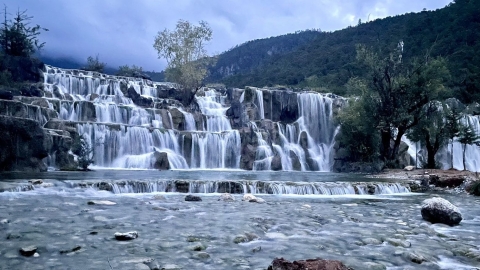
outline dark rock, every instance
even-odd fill
[[[47,170],[47,165],[41,160],[48,156],[48,149],[50,149],[52,145],[52,138],[45,130],[40,127],[39,123],[33,120],[4,116],[0,115],[0,129],[2,132],[2,136],[0,136],[0,171],[33,171],[38,172]]]
[[[160,170],[169,170],[170,168],[170,163],[168,158],[168,154],[165,152],[161,152],[155,151],[153,155],[155,160],[153,168]]]
[[[152,107],[153,103],[153,100],[142,96],[138,93],[136,91],[133,87],[129,87],[127,91],[127,97],[131,98],[135,105],[142,107]]]
[[[480,196],[480,181],[475,181],[467,185],[466,190],[469,193],[476,196]]]
[[[8,100],[12,100],[13,99],[13,95],[11,91],[7,91],[7,90],[0,89],[0,99]]]
[[[201,197],[193,195],[188,195],[185,197],[185,201],[202,201]]]
[[[271,170],[275,171],[279,171],[282,170],[282,161],[280,156],[279,155],[275,155],[272,160],[271,165]]]
[[[126,241],[131,240],[138,238],[138,233],[136,231],[132,231],[130,232],[122,233],[116,232],[114,235],[116,240],[122,241]]]
[[[237,129],[241,128],[243,126],[244,122],[243,116],[244,106],[238,100],[234,100],[231,104],[230,108],[226,111],[226,115],[230,120],[232,128]]]
[[[61,250],[60,253],[61,254],[67,254],[75,252],[81,250],[81,246],[75,246],[74,248],[65,250]]]
[[[295,261],[291,262],[286,260],[282,258],[276,258],[268,268],[268,270],[327,270],[348,270],[351,268],[346,267],[342,262],[335,260],[311,259]]]
[[[19,251],[21,255],[29,257],[35,254],[37,250],[37,247],[33,245],[32,246],[28,246],[20,249]]]
[[[435,187],[440,187],[444,188],[448,187],[452,188],[457,187],[463,184],[465,180],[466,179],[462,176],[442,177],[440,177],[436,175],[431,175],[430,174],[429,179],[430,184],[437,186]]]
[[[462,220],[462,216],[458,208],[443,198],[436,197],[429,199],[423,201],[421,210],[422,218],[432,223],[441,223],[446,224],[451,226],[459,224]]]
[[[92,200],[87,202],[88,205],[108,205],[108,206],[112,205],[116,205],[116,203],[111,201],[105,200]]]

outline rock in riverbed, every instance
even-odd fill
[[[32,246],[28,246],[20,249],[19,251],[21,255],[28,257],[29,257],[35,254],[37,250],[37,247],[33,245]]]
[[[446,224],[451,226],[459,224],[462,220],[462,216],[458,208],[443,198],[436,197],[430,199],[424,200],[422,204],[421,212],[423,219],[428,221],[432,223],[441,223]]]
[[[235,201],[235,198],[229,193],[223,193],[218,200],[218,201],[222,201],[226,202]]]
[[[349,268],[345,266],[342,262],[335,260],[311,259],[295,261],[291,262],[286,260],[282,258],[276,258],[268,268],[268,270],[297,270],[310,269],[339,270],[349,270]]]
[[[138,233],[135,231],[131,231],[133,232],[128,232],[124,233],[116,232],[114,235],[116,240],[122,241],[126,241],[131,240],[138,238]]]
[[[244,201],[260,203],[265,203],[265,200],[261,198],[259,198],[251,194],[246,194],[244,195],[242,200]]]
[[[88,205],[108,205],[108,206],[112,205],[116,205],[116,203],[111,201],[103,200],[92,200],[88,202]]]
[[[185,197],[185,201],[202,201],[201,197],[193,195],[188,195]]]

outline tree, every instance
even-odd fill
[[[87,64],[86,66],[81,68],[83,70],[87,71],[91,71],[103,73],[106,63],[102,62],[100,62],[99,57],[98,53],[94,59],[91,55],[87,59]]]
[[[45,42],[41,43],[38,38],[42,31],[48,31],[48,29],[38,26],[40,25],[30,26],[30,21],[33,17],[26,14],[26,10],[22,11],[18,11],[12,21],[8,19],[7,7],[4,5],[4,20],[2,24],[2,28],[0,34],[1,51],[10,56],[15,56],[30,57],[35,52],[44,46]]]
[[[468,122],[468,119],[466,119],[466,123],[463,123],[461,127],[460,126],[460,130],[458,138],[457,137],[458,142],[462,144],[463,158],[463,170],[466,170],[465,156],[466,150],[466,146],[469,145],[476,144],[474,145],[480,146],[480,136],[478,136],[472,125]]]
[[[93,154],[93,150],[92,148],[87,141],[84,136],[79,136],[75,141],[75,145],[71,147],[75,149],[76,149],[77,157],[78,164],[81,169],[86,171],[88,168],[88,166],[94,162]]]
[[[397,158],[398,152],[402,137],[424,117],[422,109],[425,105],[439,96],[445,89],[443,82],[449,75],[446,65],[446,61],[442,58],[431,58],[427,56],[420,59],[416,58],[407,61],[403,57],[403,42],[401,42],[395,51],[383,57],[361,45],[357,46],[357,58],[369,73],[367,84],[371,97],[370,101],[376,112],[371,117],[378,117],[378,128],[381,134],[381,157],[391,163]]]
[[[427,148],[427,161],[426,168],[433,169],[437,167],[435,156],[439,149],[448,142],[449,135],[446,131],[447,127],[445,122],[446,114],[446,106],[437,101],[432,101],[424,106],[422,111],[423,115],[417,124],[407,131],[407,136],[411,141],[419,142]]]
[[[117,76],[134,77],[140,77],[143,75],[143,71],[142,67],[139,67],[133,64],[131,68],[129,65],[125,65],[123,66],[119,66],[118,71],[116,74]]]
[[[198,26],[194,25],[187,21],[179,20],[174,31],[166,29],[157,33],[153,47],[158,51],[158,58],[165,58],[168,64],[167,68],[165,72],[166,79],[179,84],[185,89],[194,94],[198,90],[207,74],[207,67],[212,58],[208,58],[207,52],[204,47],[206,42],[210,41],[212,37],[212,30],[206,21],[200,21]]]

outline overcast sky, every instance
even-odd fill
[[[320,29],[324,31],[338,30],[358,23],[359,18],[364,21],[412,12],[419,12],[424,8],[434,10],[446,6],[452,0],[268,0],[111,0],[3,0],[9,9],[9,13],[14,13],[17,9],[28,10],[28,14],[35,17],[32,22],[50,30],[41,34],[40,39],[46,42],[43,54],[71,57],[83,61],[89,56],[99,55],[100,60],[115,68],[125,64],[142,66],[146,70],[162,71],[167,63],[163,60],[157,58],[157,53],[152,46],[157,32],[166,28],[174,29],[176,22],[181,19],[196,23],[201,20],[208,21],[213,31],[213,40],[206,46],[210,54],[218,54],[246,41],[280,35],[306,29]]]

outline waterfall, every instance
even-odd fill
[[[408,186],[397,183],[359,183],[337,182],[291,182],[269,181],[256,181],[242,180],[220,181],[182,180],[157,180],[143,181],[127,180],[125,181],[106,181],[90,182],[66,181],[72,187],[93,188],[111,191],[116,194],[123,193],[142,193],[165,192],[198,193],[222,193],[226,192],[234,194],[243,194],[247,193],[260,194],[295,195],[325,195],[329,196],[336,195],[383,195],[405,193],[410,193]]]
[[[50,108],[56,111],[60,119],[75,127],[93,149],[95,166],[110,168],[150,169],[157,165],[158,159],[167,156],[170,169],[241,169],[242,147],[242,129],[232,129],[233,120],[226,115],[233,101],[245,103],[245,93],[237,88],[237,95],[227,95],[228,91],[204,88],[195,96],[194,105],[185,107],[176,100],[170,98],[173,84],[153,82],[144,79],[114,76],[88,71],[63,69],[46,66],[44,73],[45,96]],[[254,147],[255,160],[250,161],[254,170],[271,170],[273,160],[276,164],[274,169],[289,170],[314,170],[329,171],[331,164],[331,149],[336,128],[332,121],[332,99],[328,96],[316,93],[292,93],[290,100],[297,101],[299,119],[294,122],[285,123],[278,121],[268,126],[278,130],[278,134],[273,141],[271,130],[260,129],[255,126],[254,135],[258,143]],[[255,110],[247,117],[248,111],[241,112],[242,120],[234,123],[245,126],[248,121],[243,119],[253,117],[252,121],[261,121],[268,124],[271,119],[265,119],[264,96],[272,90],[252,88],[254,99],[249,98],[251,108]],[[43,124],[47,121],[40,109],[31,107],[28,115]],[[154,102],[147,108],[136,105],[138,100],[130,98],[134,90],[140,97]],[[284,109],[272,104],[274,98],[268,98],[268,117]]]

